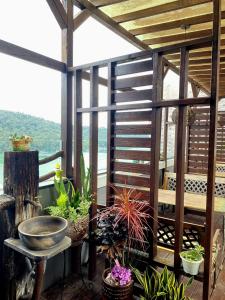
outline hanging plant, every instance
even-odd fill
[[[189,126],[193,124],[195,120],[196,114],[193,109],[192,107],[187,107],[187,125]],[[178,108],[177,108],[172,112],[172,116],[171,116],[173,124],[177,124],[178,118]]]

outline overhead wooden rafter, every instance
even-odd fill
[[[47,2],[55,17],[58,23],[62,30],[63,29],[67,27],[67,15],[65,10],[60,0],[47,0]]]
[[[80,27],[89,17],[91,14],[89,10],[85,9],[83,10],[77,14],[73,20],[73,29],[74,31]]]

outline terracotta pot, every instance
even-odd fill
[[[30,147],[30,142],[25,140],[15,140],[11,141],[12,143],[13,152],[14,151],[29,151]]]
[[[73,222],[68,220],[68,225],[66,233],[66,235],[70,237],[72,241],[72,243],[77,242],[82,240],[87,233],[88,229],[89,221],[89,217],[88,215],[84,217],[79,219],[77,222]]]
[[[133,296],[133,280],[131,280],[131,282],[126,285],[122,286],[115,286],[108,283],[105,279],[110,271],[109,267],[108,269],[104,270],[102,277],[102,286],[103,298],[109,300],[129,300],[133,299],[132,294]]]

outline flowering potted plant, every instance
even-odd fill
[[[90,192],[90,173],[89,168],[86,172],[83,156],[82,154],[81,159],[81,164],[82,184],[81,191],[74,189],[72,182],[65,177],[63,177],[63,171],[60,166],[60,164],[56,165],[54,184],[56,190],[58,194],[55,205],[47,207],[46,210],[50,215],[63,217],[68,220],[68,226],[66,234],[70,237],[73,243],[80,241],[85,235],[87,233],[89,221],[89,209],[93,197]]]
[[[204,249],[202,246],[198,245],[193,249],[188,250],[180,253],[180,256],[182,260],[183,268],[185,272],[191,275],[197,275],[199,271],[200,264],[201,264],[204,258],[203,257],[204,253]]]
[[[10,142],[11,140],[13,151],[29,151],[30,147],[30,143],[32,142],[32,138],[31,137],[27,135],[23,135],[19,136],[15,133],[9,137]]]
[[[103,283],[103,296],[109,299],[116,299],[120,300],[130,299],[132,295],[133,285],[133,280],[131,274],[131,270],[129,266],[130,252],[133,242],[138,240],[144,247],[144,241],[146,240],[145,231],[148,226],[148,219],[150,216],[148,212],[150,207],[148,203],[144,201],[140,201],[141,193],[138,193],[133,189],[122,188],[122,192],[114,186],[112,186],[115,192],[115,203],[111,206],[99,211],[97,215],[97,224],[98,228],[96,232],[96,241],[99,248],[99,252],[106,254],[109,262],[110,267],[105,270],[102,275]]]

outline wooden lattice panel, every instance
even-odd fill
[[[170,248],[172,249],[174,248],[175,240],[175,221],[171,219],[160,217],[158,219],[158,223],[157,236],[158,244],[166,248]],[[202,244],[203,242],[204,230],[205,232],[204,226],[199,225],[195,224],[184,223],[183,240],[183,246],[182,246],[184,250],[188,249],[193,248],[197,245]]]
[[[185,175],[184,186],[184,191],[187,192],[199,194],[206,194],[207,192],[207,178],[206,176],[202,176],[191,174],[187,174]],[[223,178],[216,178],[215,187],[215,196],[225,197],[225,179]],[[166,181],[166,185],[163,187],[169,190],[176,190],[176,174],[174,173],[165,173]]]

